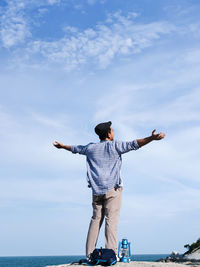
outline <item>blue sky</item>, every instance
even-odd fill
[[[53,141],[57,140],[66,144],[85,144],[99,141],[93,130],[97,123],[112,120],[116,140],[131,140],[148,136],[154,128],[166,132],[166,138],[159,142],[153,142],[137,151],[126,154],[123,158],[122,176],[124,181],[123,203],[119,225],[119,239],[126,237],[132,242],[132,252],[137,254],[152,253],[169,253],[173,250],[184,252],[184,244],[194,242],[199,236],[200,206],[200,170],[199,166],[200,134],[200,92],[199,88],[200,76],[200,22],[199,18],[200,6],[199,1],[153,0],[39,0],[11,0],[0,2],[0,123],[1,152],[0,157],[0,225],[1,235],[0,250],[1,256],[20,255],[57,255],[84,254],[86,237],[91,213],[91,191],[87,188],[85,158],[65,151],[56,150],[52,145]],[[104,245],[103,233],[100,234],[98,246]]]

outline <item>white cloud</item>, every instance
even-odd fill
[[[147,177],[158,183],[157,184],[158,188],[162,186],[163,183],[170,185],[177,190],[182,189],[183,186],[190,188],[195,188],[196,186],[200,187],[200,168],[198,163],[200,159],[198,152],[199,148],[198,144],[199,142],[199,134],[200,130],[199,127],[193,127],[190,129],[184,129],[184,132],[182,131],[173,132],[169,129],[166,133],[165,140],[157,142],[155,142],[144,147],[134,155],[132,154],[126,155],[126,159],[125,164],[128,174],[135,172],[136,166],[140,166],[143,162],[146,168],[140,168],[137,172],[139,176],[143,177]],[[144,138],[146,134],[143,134],[137,138]],[[150,131],[146,136],[151,135]],[[151,185],[148,186],[151,188]]]
[[[23,168],[19,167],[25,165],[31,169],[35,169],[46,168],[46,174],[51,170],[69,171],[75,168],[77,171],[82,170],[85,174],[86,178],[85,163],[85,157],[78,157],[70,152],[56,149],[52,143],[56,141],[65,143],[66,139],[71,144],[75,143],[77,133],[73,128],[72,123],[68,117],[56,114],[52,117],[34,112],[29,113],[20,118],[9,113],[1,109],[0,114],[0,123],[5,126],[0,131],[0,136],[2,141],[1,150],[1,163],[11,166],[13,170],[18,165],[18,173],[23,172]]]
[[[173,30],[173,26],[165,22],[152,23],[145,25],[135,25],[133,19],[124,17],[119,14],[113,18],[113,22],[110,24],[101,24],[97,25],[96,29],[88,29],[81,33],[79,33],[71,39],[63,39],[62,46],[59,50],[58,56],[60,56],[59,52],[64,51],[60,54],[66,59],[72,57],[75,59],[74,63],[78,65],[92,59],[102,68],[104,68],[108,65],[117,57],[123,55],[129,55],[133,53],[138,53],[143,49],[147,47],[152,45],[153,41],[160,38],[160,35],[169,33]],[[56,55],[54,52],[53,54],[55,57]],[[69,52],[66,54],[63,52]]]
[[[42,17],[44,14],[48,12],[48,9],[46,8],[40,8],[38,9],[39,15],[40,16]]]
[[[9,200],[14,205],[14,201],[38,201],[54,203],[71,203],[78,205],[82,204],[83,206],[88,204],[87,196],[88,198],[88,190],[85,179],[77,179],[74,177],[70,177],[64,176],[63,178],[59,178],[55,177],[56,178],[51,180],[49,179],[44,179],[37,177],[33,178],[27,177],[27,179],[20,178],[16,179],[17,178],[10,177],[5,180],[0,180],[0,189],[1,201],[5,201],[5,202]],[[83,190],[76,190],[81,187]],[[76,195],[78,197],[73,197]]]
[[[35,8],[39,8],[38,11],[40,15],[44,14],[48,10],[42,6],[45,6],[59,4],[61,0],[42,0],[38,1],[30,0],[6,0],[7,5],[2,9],[1,23],[0,26],[0,39],[3,47],[7,48],[11,48],[19,45],[24,45],[26,40],[27,43],[29,38],[33,35],[31,33],[31,19],[28,15],[28,11]]]
[[[28,17],[29,11],[37,8],[40,16],[47,11],[47,6],[65,4],[60,0],[49,0],[35,1],[19,0],[21,1],[10,0],[7,5],[2,16],[1,29],[1,35],[2,45],[7,48],[18,46],[17,51],[13,49],[14,60],[12,60],[12,66],[19,66],[25,67],[30,66],[33,68],[44,68],[57,65],[65,70],[70,70],[78,68],[83,65],[91,65],[95,68],[105,68],[116,59],[127,58],[131,55],[138,53],[160,41],[163,36],[168,36],[174,32],[180,35],[184,35],[189,33],[198,34],[198,25],[194,23],[184,26],[175,27],[175,24],[164,21],[158,21],[147,23],[136,23],[134,19],[140,15],[134,12],[129,12],[124,16],[120,11],[112,14],[108,14],[107,19],[103,22],[98,23],[92,27],[81,31],[70,25],[64,26],[64,36],[59,39],[52,41],[48,41],[40,39],[32,39],[31,33],[35,18]],[[94,4],[97,0],[88,0],[88,4]],[[76,7],[75,2],[73,7]]]
[[[114,113],[116,116],[116,113],[119,120],[119,116],[118,111],[122,111],[122,110],[126,111],[126,109],[131,103],[130,92],[134,91],[134,86],[129,87],[129,88],[125,86],[119,87],[121,86],[117,87],[116,87],[105,95],[98,99],[96,104],[97,110],[95,114],[94,115],[94,119],[96,122],[100,120],[105,120],[109,118],[109,117],[113,117]]]
[[[185,213],[199,210],[200,190],[187,188],[181,188],[175,192],[164,192],[160,193],[158,188],[158,192],[152,195],[144,194],[128,194],[124,195],[124,212],[131,210],[133,215],[129,214],[129,220],[133,219],[143,218],[147,218],[153,214],[155,219],[160,218],[174,217],[181,213]]]
[[[89,5],[93,5],[99,1],[100,4],[104,4],[107,0],[87,0],[87,2]]]
[[[15,59],[15,63],[22,62],[22,57],[25,63],[29,64],[33,61],[34,63],[38,61],[37,58],[40,58],[40,64],[57,64],[63,67],[64,69],[69,70],[79,67],[82,65],[92,64],[96,68],[105,68],[114,60],[123,56],[127,56],[132,54],[141,52],[144,49],[151,46],[163,36],[175,31],[175,27],[166,21],[154,22],[146,24],[136,24],[133,19],[138,15],[135,13],[129,13],[125,16],[121,15],[119,12],[108,16],[107,22],[98,23],[96,26],[82,31],[68,25],[63,30],[67,30],[67,34],[59,40],[52,41],[34,40],[27,42],[26,48],[23,49],[23,53],[18,52],[21,56],[17,59]],[[25,30],[23,31],[24,37],[20,36],[19,40],[23,41],[27,35]],[[18,42],[13,40],[13,42],[10,42],[10,47]],[[28,31],[27,23],[26,25],[24,20],[23,20],[27,30]],[[69,38],[68,31],[72,34]]]
[[[4,47],[9,48],[16,45],[24,42],[26,38],[31,36],[27,21],[26,22],[24,11],[25,3],[22,1],[14,1],[12,0],[7,2],[7,7],[5,13],[2,15],[1,20],[1,31],[0,29],[1,39]]]
[[[63,29],[64,32],[69,32],[74,33],[78,32],[78,29],[75,27],[69,26],[65,26]]]
[[[188,123],[199,123],[200,117],[200,89],[199,84],[200,80],[199,75],[200,68],[199,59],[199,50],[184,49],[181,51],[168,51],[164,50],[158,53],[148,54],[132,63],[129,62],[116,69],[112,74],[111,83],[106,87],[107,91],[106,95],[99,98],[97,102],[97,109],[94,115],[94,120],[105,120],[112,117],[114,121],[121,124],[130,126],[134,125],[135,128],[142,127],[148,127],[151,129],[152,125],[157,125],[157,127],[164,127],[165,129],[174,126],[182,125]],[[123,75],[118,77],[118,73],[123,73]]]
[[[180,125],[183,123],[200,122],[200,89],[196,88],[180,96],[175,99],[171,100],[173,101],[163,103],[162,105],[158,104],[151,110],[142,110],[133,114],[126,114],[126,121],[133,121],[138,124],[152,125],[156,122],[157,125],[164,127],[169,127],[173,125]],[[160,88],[156,86],[153,88]]]
[[[62,1],[60,0],[48,0],[48,3],[51,5],[58,4]]]
[[[90,5],[94,5],[96,2],[96,0],[87,0],[88,4]]]

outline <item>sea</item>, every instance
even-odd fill
[[[16,256],[18,257],[12,256],[14,257],[0,257],[0,267],[42,267],[54,265],[65,264],[74,262],[78,262],[79,260],[84,258],[84,256]],[[138,255],[133,255],[131,258],[132,261],[155,261],[161,258],[165,258],[170,254],[136,254]]]

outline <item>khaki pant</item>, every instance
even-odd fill
[[[93,200],[92,204],[93,208],[93,215],[90,223],[87,237],[86,248],[86,256],[88,257],[93,251],[95,249],[99,233],[99,232],[105,216],[105,236],[106,242],[105,247],[114,250],[117,255],[117,246],[118,248],[117,239],[117,229],[119,216],[120,212],[122,195],[122,187],[118,188],[114,188],[109,191],[104,195],[97,196],[93,195]]]

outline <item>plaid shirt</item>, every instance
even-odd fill
[[[101,195],[106,194],[109,190],[113,188],[122,186],[122,180],[120,176],[121,165],[122,163],[122,159],[121,155],[128,152],[132,150],[136,150],[139,148],[138,144],[136,140],[130,142],[118,141],[112,140],[114,141],[102,141],[98,143],[90,143],[84,146],[80,145],[75,146],[71,146],[72,153],[78,153],[86,156],[87,172],[87,176],[88,186],[91,187],[94,195]]]

